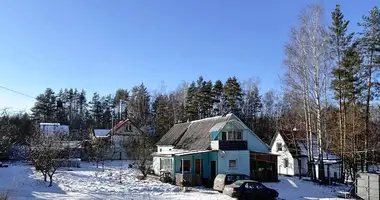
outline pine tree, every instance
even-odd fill
[[[374,97],[375,87],[379,85],[373,77],[375,75],[376,71],[380,64],[377,59],[380,55],[380,13],[377,7],[375,7],[369,12],[369,16],[363,16],[363,22],[358,25],[363,27],[363,31],[359,33],[362,37],[358,39],[361,49],[361,51],[364,56],[364,66],[363,71],[364,77],[367,81],[366,85],[365,104],[365,123],[364,148],[365,152],[364,159],[366,170],[368,170],[368,166],[367,162],[368,158],[367,152],[368,148],[368,141],[370,129],[369,127],[370,123],[370,103]]]
[[[41,94],[36,98],[36,102],[33,108],[31,109],[33,118],[41,122],[56,122],[57,118],[56,112],[57,108],[56,99],[54,91],[50,88],[47,88],[44,93],[45,94]]]
[[[154,121],[156,133],[161,137],[162,136],[168,131],[173,124],[173,117],[169,111],[168,113],[169,107],[169,97],[166,95],[160,94],[155,100],[152,106],[154,115]]]
[[[201,98],[199,104],[200,104],[201,116],[200,118],[206,118],[211,116],[212,102],[212,83],[211,81],[205,82],[205,80],[202,84],[201,91]]]
[[[100,97],[98,93],[94,93],[91,101],[90,102],[90,110],[94,124],[94,128],[103,128],[101,123],[103,111],[102,109],[102,105]]]
[[[131,96],[129,100],[128,106],[128,110],[129,114],[128,115],[136,125],[140,127],[145,126],[149,124],[151,119],[150,116],[150,96],[144,84],[141,84],[141,85],[133,87],[131,92]]]
[[[336,5],[335,10],[331,13],[332,19],[332,24],[329,28],[331,33],[330,38],[331,47],[332,53],[335,57],[337,65],[332,72],[333,75],[332,86],[335,92],[335,98],[339,104],[339,110],[338,114],[340,141],[341,154],[341,158],[344,159],[343,151],[345,153],[345,145],[344,141],[345,141],[346,130],[345,125],[346,125],[344,112],[346,111],[344,107],[346,99],[344,99],[342,95],[343,91],[343,84],[342,76],[344,76],[344,70],[342,70],[342,56],[346,51],[353,37],[353,33],[347,34],[347,30],[349,22],[350,21],[344,20],[344,16],[340,9],[340,5]],[[341,170],[343,171],[344,167],[344,163]],[[342,177],[344,177],[344,173],[342,173]]]
[[[239,83],[236,78],[237,77],[232,77],[228,78],[224,86],[224,91],[225,107],[227,112],[229,112],[233,113],[238,116],[241,117],[241,109],[240,107],[242,99],[243,96],[241,87]]]
[[[214,85],[213,88],[212,92],[213,94],[213,115],[215,116],[222,115],[224,112],[223,106],[224,102],[223,95],[224,97],[224,92],[223,83],[219,80],[217,80]]]
[[[198,107],[197,92],[197,88],[194,81],[190,84],[190,85],[187,91],[186,105],[185,107],[187,118],[187,120],[191,120],[190,121],[198,119]]]

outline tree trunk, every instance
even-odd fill
[[[298,167],[299,175],[299,179],[302,179],[302,165],[301,160],[302,159],[298,158]]]
[[[368,67],[368,82],[367,89],[366,104],[366,108],[365,125],[365,129],[364,144],[365,142],[364,149],[364,160],[365,170],[368,171],[367,155],[368,145],[369,127],[369,120],[370,110],[369,112],[370,107],[371,93],[372,81],[371,77],[372,75],[372,71],[373,53],[374,53],[372,49],[370,59],[370,63]]]
[[[50,181],[48,188],[49,187],[53,186],[52,185],[53,178],[52,180],[53,175],[49,175]]]

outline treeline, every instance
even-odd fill
[[[148,92],[148,89],[143,84],[132,87],[132,89],[119,89],[112,94],[102,96],[97,93],[93,94],[91,99],[87,101],[87,96],[85,90],[71,89],[62,89],[56,94],[50,87],[37,97],[35,105],[32,109],[31,120],[38,122],[52,122],[71,125],[69,126],[80,138],[90,128],[102,128],[109,129],[120,120],[131,119],[140,127],[147,126],[161,136],[167,132],[173,124],[227,114],[228,113],[233,113],[239,117],[266,142],[269,142],[271,138],[278,126],[281,109],[282,100],[277,93],[271,90],[262,95],[259,90],[258,82],[253,79],[241,82],[235,77],[230,77],[224,83],[220,80],[213,82],[210,80],[206,80],[201,76],[197,81],[193,81],[189,84],[183,83],[176,89],[170,92],[160,91]]]

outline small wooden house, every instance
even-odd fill
[[[301,172],[301,176],[310,176],[308,164],[308,151],[306,138],[301,136],[306,135],[298,131],[285,131],[277,131],[272,140],[270,145],[271,153],[278,155],[277,159],[278,167],[277,172],[283,175],[298,176]],[[323,154],[323,158],[325,170],[325,178],[329,177],[335,179],[340,179],[341,163],[341,159],[337,156],[330,153],[324,150]],[[318,147],[316,138],[314,136],[312,145],[313,147],[312,152],[314,158],[313,163],[315,166],[317,179],[318,177]],[[328,171],[330,172],[328,175]]]
[[[112,129],[94,129],[91,134],[93,139],[110,139],[111,143],[106,153],[105,160],[125,160],[129,159],[128,152],[127,154],[126,146],[130,140],[137,137],[141,135],[142,130],[135,125],[130,119],[124,120],[126,121],[121,121],[115,125]]]

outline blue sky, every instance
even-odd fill
[[[380,6],[379,0],[353,1],[307,1],[303,0],[281,1],[268,0],[264,1],[168,0],[135,1],[119,0],[108,1],[92,0],[67,0],[63,1],[37,0],[32,1],[2,0],[0,4],[0,85],[34,96],[43,92],[48,86],[57,91],[61,88],[83,88],[90,94],[97,92],[103,95],[113,93],[119,88],[129,88],[142,82],[151,90],[158,89],[163,80],[169,91],[176,88],[181,82],[195,80],[201,75],[214,81],[218,79],[224,80],[230,76],[236,76],[241,80],[259,76],[261,92],[273,89],[280,90],[280,77],[283,71],[283,47],[288,39],[290,28],[296,26],[298,12],[308,4],[318,2],[325,6],[326,14],[326,22],[330,22],[330,13],[337,3],[341,4],[345,16],[352,21],[351,31],[357,31],[356,24],[374,5]],[[32,99],[4,90],[0,88],[0,108],[28,109],[34,104]]]

